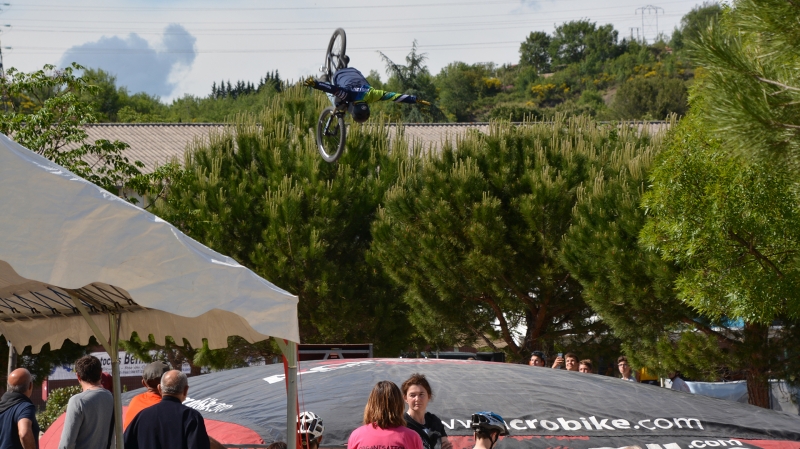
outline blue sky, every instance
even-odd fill
[[[44,64],[63,64],[76,61],[114,73],[133,92],[142,90],[168,101],[188,94],[206,96],[213,82],[243,80],[256,82],[267,73],[277,69],[283,78],[295,79],[314,74],[322,61],[330,34],[337,27],[346,28],[351,65],[367,73],[372,69],[387,77],[378,51],[401,63],[415,39],[421,52],[426,53],[428,67],[434,74],[451,62],[517,63],[519,45],[532,30],[552,33],[555,26],[569,20],[588,19],[599,24],[612,23],[622,36],[630,36],[632,26],[652,40],[655,34],[653,13],[643,15],[636,9],[650,5],[658,6],[658,30],[670,34],[683,16],[700,2],[696,1],[668,0],[651,3],[634,0],[458,0],[293,0],[227,0],[221,3],[202,0],[36,0],[13,2],[8,6],[0,6],[0,25],[5,67],[29,71],[40,69]]]

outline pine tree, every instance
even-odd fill
[[[299,316],[301,341],[312,343],[374,343],[376,354],[395,356],[408,345],[414,331],[406,319],[407,307],[399,298],[399,292],[378,263],[366,257],[372,240],[370,225],[385,191],[393,184],[400,166],[407,157],[399,142],[389,154],[387,131],[382,125],[374,127],[355,125],[349,126],[347,147],[338,164],[328,164],[319,157],[313,136],[308,133],[327,101],[325,97],[302,86],[296,86],[276,96],[261,115],[240,116],[232,129],[210,139],[210,143],[193,147],[189,152],[183,177],[174,181],[166,198],[157,204],[156,213],[210,247],[232,257],[282,288],[299,296]]]
[[[698,41],[689,44],[698,65],[703,68],[704,80],[702,84],[703,95],[714,100],[704,113],[708,116],[708,123],[719,137],[729,142],[732,150],[755,159],[774,158],[780,163],[791,163],[796,171],[800,171],[800,65],[798,55],[800,44],[800,28],[796,25],[800,16],[800,3],[780,0],[736,0],[719,21],[701,33]]]
[[[406,287],[405,299],[413,311],[410,318],[427,340],[444,345],[481,341],[492,348],[494,339],[501,338],[511,359],[525,361],[533,350],[544,349],[551,353],[556,346],[608,358],[616,355],[617,345],[604,324],[583,300],[582,287],[561,262],[563,240],[571,222],[579,188],[613,174],[639,153],[647,150],[648,137],[601,127],[586,118],[566,120],[560,116],[554,124],[537,123],[516,127],[507,123],[494,123],[487,134],[474,133],[425,158],[419,166],[408,165],[397,186],[390,190],[374,225],[374,253],[398,284]]]

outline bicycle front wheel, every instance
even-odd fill
[[[317,124],[316,137],[318,149],[323,159],[327,162],[332,163],[337,161],[343,153],[346,139],[346,129],[343,116],[335,114],[335,109],[331,106],[322,111]]]
[[[326,53],[325,67],[328,72],[328,76],[331,77],[338,70],[346,66],[345,60],[344,60],[346,52],[346,35],[344,29],[338,27],[334,32],[330,40]]]

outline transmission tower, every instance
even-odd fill
[[[638,27],[630,27],[630,35],[631,41],[633,41],[640,42],[641,38],[640,37],[640,28]]]
[[[642,37],[644,44],[648,43],[648,36],[652,34],[654,43],[659,34],[658,27],[658,15],[660,10],[663,15],[665,9],[652,5],[648,5],[636,9],[636,14],[642,13]]]

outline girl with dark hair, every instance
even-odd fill
[[[403,415],[407,426],[418,434],[422,440],[424,449],[435,449],[437,444],[441,440],[441,449],[452,449],[452,445],[448,440],[446,432],[441,420],[434,414],[427,412],[428,402],[433,399],[433,394],[429,383],[423,374],[415,373],[402,384],[402,391],[404,399],[408,407],[408,412]]]
[[[403,417],[403,397],[397,385],[389,381],[381,381],[376,384],[369,397],[364,412],[363,425],[352,432],[349,438],[347,448],[352,449],[379,447],[390,447],[398,449],[422,449],[422,442],[418,434],[405,426],[405,421]]]

